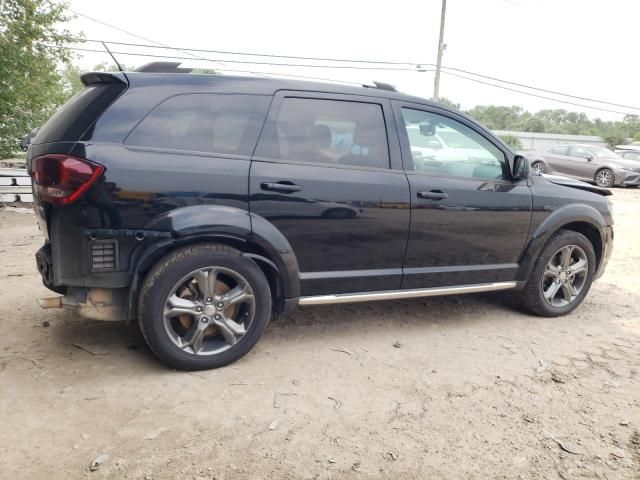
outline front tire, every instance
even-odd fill
[[[599,170],[596,174],[594,179],[598,187],[609,188],[614,186],[615,178],[613,172],[609,169],[606,168]]]
[[[152,268],[144,280],[139,301],[138,317],[141,330],[150,348],[162,362],[174,368],[184,370],[196,370],[216,368],[232,363],[250,351],[263,334],[271,313],[271,295],[268,282],[260,268],[251,260],[242,256],[238,250],[220,244],[201,244],[183,248],[171,253]]]
[[[588,292],[593,281],[596,267],[596,255],[592,244],[585,236],[577,232],[568,230],[561,230],[552,236],[543,249],[530,274],[525,287],[520,294],[520,302],[528,310],[540,316],[553,317],[567,314],[579,306]]]

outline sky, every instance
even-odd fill
[[[503,86],[586,105],[570,105],[516,93],[445,74],[441,76],[440,94],[468,109],[478,105],[518,105],[531,112],[549,108],[563,108],[608,120],[622,120],[624,112],[640,114],[640,22],[640,0],[447,0],[443,65],[514,82],[638,108],[632,109],[557,96],[512,85]],[[178,2],[115,0],[69,0],[70,9],[163,45],[224,51],[315,57],[435,64],[440,21],[441,0],[405,1],[306,1],[270,0],[208,1],[182,0]],[[393,84],[399,91],[427,98],[432,98],[434,72],[416,72],[414,66],[400,66],[410,71],[383,71],[235,64],[229,60],[292,62],[288,60],[208,53],[193,53],[199,56],[220,60],[223,64],[197,60],[183,60],[185,66],[212,68],[228,74],[246,74],[228,70],[277,73],[369,84],[374,80]],[[139,43],[148,42],[78,15],[64,27],[73,32],[82,32],[87,39]],[[77,65],[89,70],[99,62],[112,62],[106,53],[77,52]],[[110,45],[112,51],[162,55],[192,56],[183,52]],[[159,59],[117,54],[119,62],[134,67]],[[83,48],[102,49],[98,43],[84,43]],[[590,106],[617,112],[598,111]],[[474,77],[487,83],[496,81]],[[313,61],[323,65],[336,63]]]

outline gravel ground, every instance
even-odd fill
[[[50,295],[40,282],[32,256],[42,241],[31,213],[0,210],[0,319],[0,478],[191,478],[224,479],[425,478],[640,479],[640,226],[640,191],[615,189],[616,243],[608,270],[574,314],[558,319],[536,318],[508,307],[501,295],[475,295],[327,307],[305,307],[272,323],[258,346],[239,362],[220,370],[194,373],[171,371],[155,360],[134,329],[123,324],[89,321],[62,310],[40,310],[34,298]],[[94,473],[89,470],[90,462],[103,453],[109,456]],[[73,345],[87,345],[97,356]]]

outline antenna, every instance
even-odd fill
[[[115,57],[111,51],[110,51],[105,42],[101,42],[107,52],[112,58],[118,68],[119,71],[121,72],[125,71],[124,70]]]

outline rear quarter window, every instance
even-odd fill
[[[82,90],[65,103],[47,122],[38,132],[31,143],[37,144],[66,141],[79,141],[83,135],[95,122],[98,118],[107,108],[126,88],[126,84],[114,83],[99,83],[90,85]]]
[[[251,156],[271,102],[271,96],[234,94],[183,94],[166,99],[149,113],[132,131],[125,140],[126,145],[164,149],[181,150],[228,155]]]

